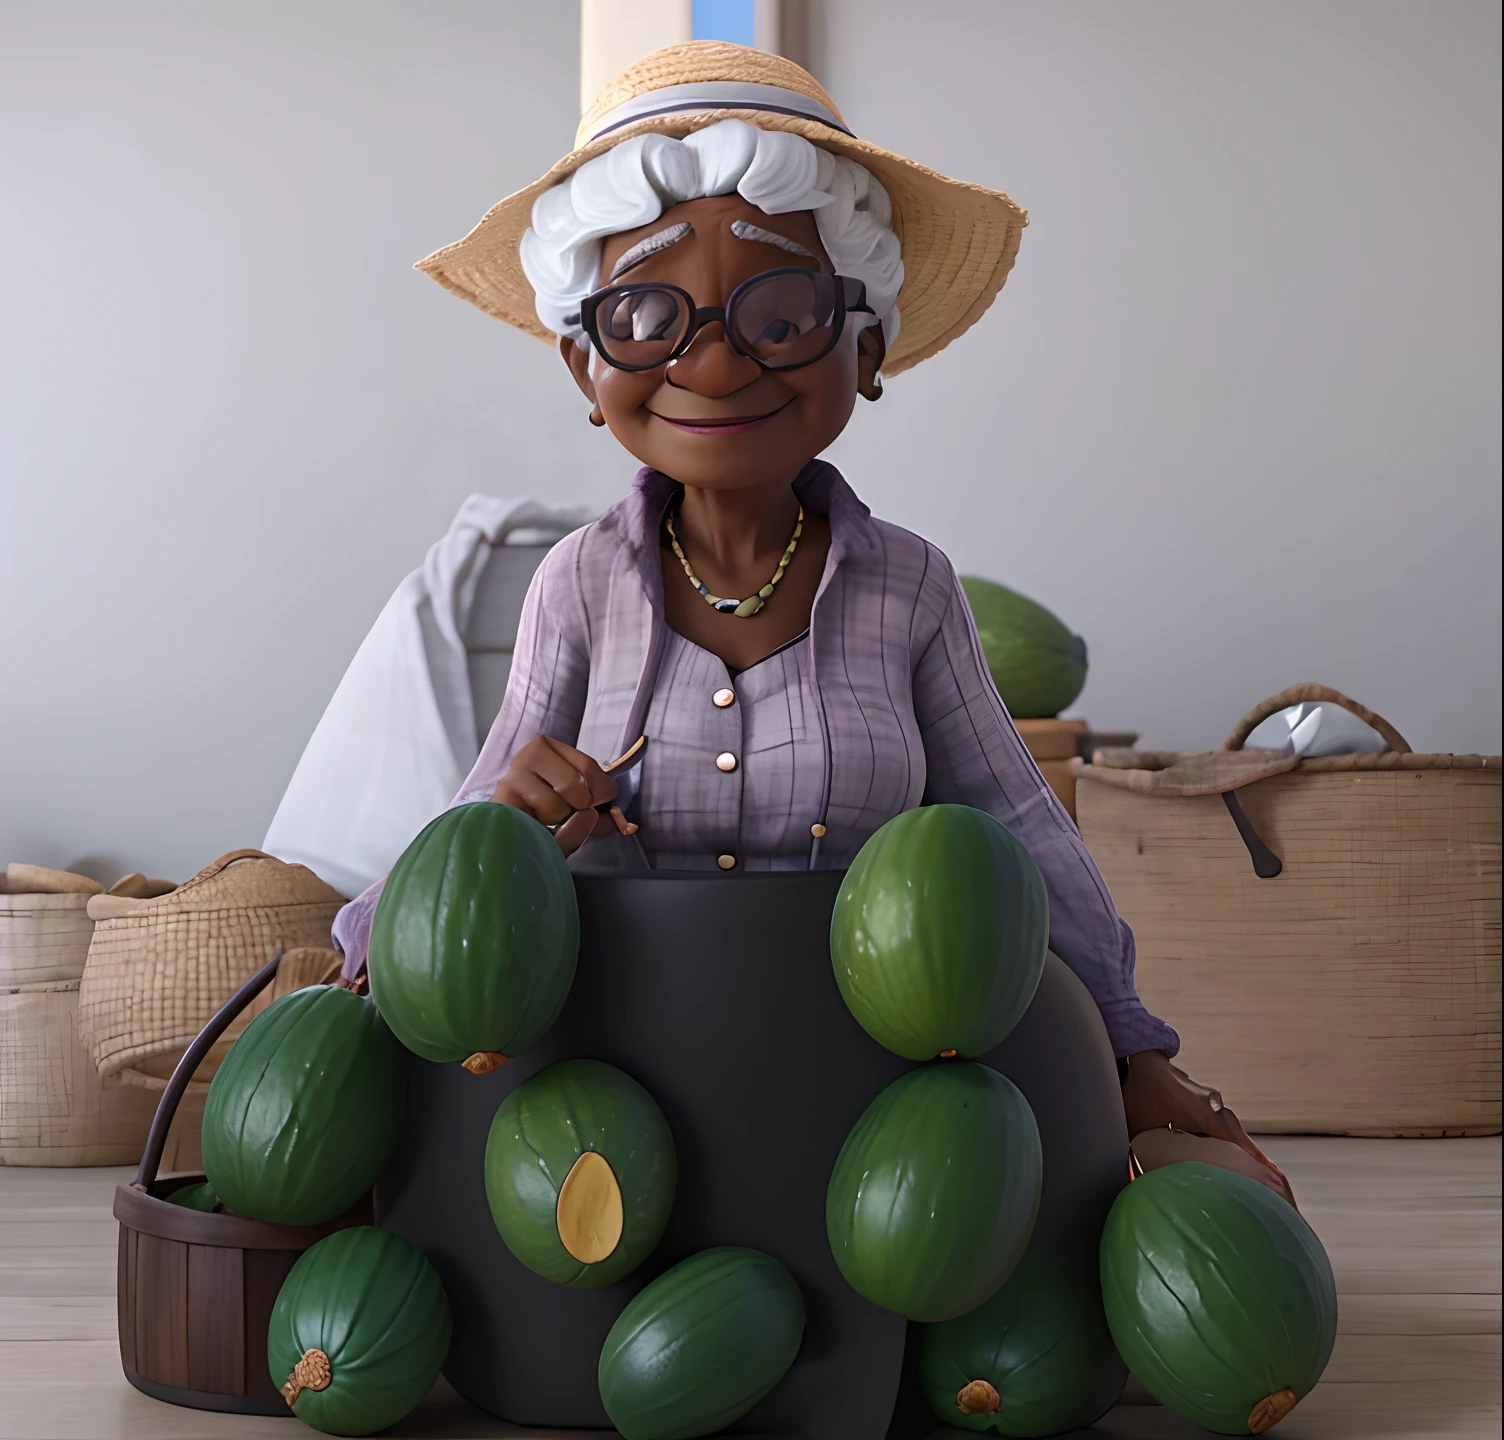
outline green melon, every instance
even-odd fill
[[[437,1272],[421,1252],[404,1239],[376,1227],[364,1226],[339,1230],[311,1247],[294,1264],[278,1295],[268,1329],[267,1354],[270,1375],[298,1418],[324,1433],[363,1437],[398,1422],[422,1400],[438,1376],[451,1339],[451,1309]]]
[[[405,1062],[401,1050],[372,1002],[336,985],[303,988],[274,1002],[245,1029],[212,1079],[204,1113],[201,1146],[207,1183],[233,1214],[290,1225],[318,1225],[342,1215],[369,1190],[395,1147],[403,1116]]]
[[[1043,972],[1048,945],[1049,911],[1044,883],[1028,851],[1003,825],[982,811],[959,805],[932,805],[902,813],[882,826],[863,846],[842,883],[831,922],[831,951],[836,981],[852,1015],[877,1042],[905,1058],[924,1061],[952,1051],[969,1058],[987,1052],[1003,1040],[1027,1011]]]
[[[1332,1269],[1320,1241],[1295,1208],[1264,1186],[1244,1176],[1200,1162],[1183,1162],[1148,1172],[1122,1191],[1109,1215],[1101,1242],[1101,1282],[1108,1324],[1123,1359],[1157,1399],[1207,1429],[1225,1434],[1263,1433],[1316,1385],[1332,1353],[1338,1312]]]
[[[491,1127],[485,1154],[485,1185],[492,1216],[505,1244],[524,1265],[551,1281],[582,1288],[598,1288],[629,1275],[656,1247],[668,1222],[676,1188],[677,1164],[672,1134],[659,1106],[644,1088],[621,1070],[591,1058],[557,1062],[516,1087],[501,1105]]]
[[[828,1240],[843,1277],[866,1299],[917,1321],[942,1321],[973,1309],[996,1292],[1016,1267],[1033,1230],[1042,1182],[1042,1151],[1037,1126],[1028,1101],[1010,1081],[987,1066],[958,1060],[912,1071],[884,1089],[858,1120],[839,1153],[827,1191],[826,1216]]]
[[[570,992],[578,956],[579,922],[573,881],[557,842],[541,824],[511,806],[482,802],[454,807],[430,823],[401,856],[385,884],[374,918],[368,961],[372,994],[396,1036],[413,1053],[435,1062],[462,1062],[478,1074],[529,1048],[553,1025]]]
[[[212,1185],[207,1182],[201,1182],[180,1187],[164,1197],[168,1203],[206,1213],[214,1213],[222,1208]]]
[[[958,1429],[1015,1437],[1043,1437],[1091,1426],[1116,1401],[1125,1377],[1103,1313],[1095,1254],[1071,1255],[1043,1243],[1037,1231],[1016,1270],[994,1296],[963,1316],[922,1328],[919,1375],[927,1399],[937,1417]]]
[[[798,1354],[805,1324],[802,1291],[784,1266],[770,1256],[749,1248],[719,1247],[689,1257],[650,1283],[629,1302],[606,1338],[598,1368],[599,1394],[609,1417],[624,1440],[690,1440],[715,1433],[742,1417],[784,1377]]]
[[[1048,610],[1005,586],[975,577],[961,577],[986,661],[1001,696],[1014,719],[1053,718],[1075,701],[1084,686],[1087,672],[1087,646]]]

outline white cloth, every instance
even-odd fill
[[[1381,753],[1390,748],[1382,736],[1351,712],[1337,705],[1317,702],[1304,702],[1286,708],[1269,717],[1254,729],[1245,743],[1250,748],[1264,748],[1311,758],[1356,753]]]
[[[356,653],[302,755],[261,847],[281,860],[304,864],[344,895],[355,896],[386,873],[421,828],[450,804],[478,755],[465,638],[476,589],[494,544],[549,544],[594,518],[589,508],[471,495],[461,507],[445,536],[429,548],[423,564],[401,582]]]

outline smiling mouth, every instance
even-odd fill
[[[709,418],[690,420],[665,416],[650,410],[649,414],[686,433],[714,435],[741,434],[757,428],[773,418],[797,398],[792,397],[784,405],[763,415],[743,417]]]

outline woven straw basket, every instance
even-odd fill
[[[1250,1132],[1386,1135],[1496,1134],[1501,1126],[1501,774],[1499,757],[1414,754],[1388,722],[1327,687],[1302,685],[1272,697],[1245,717],[1219,752],[1098,752],[1091,765],[1078,766],[1077,808],[1081,831],[1138,943],[1137,983],[1145,1004],[1179,1028],[1184,1069],[1221,1089]],[[1255,725],[1286,706],[1306,699],[1342,704],[1381,731],[1389,752],[1303,760],[1241,749]]]
[[[78,980],[82,974],[94,925],[87,913],[89,895],[78,893],[56,894],[37,893],[11,894],[0,891],[0,986],[9,987]]]
[[[0,991],[0,1165],[61,1167],[131,1164],[139,1158],[155,1111],[155,1097],[141,1088],[101,1077],[76,1032],[79,980],[28,984]],[[179,1108],[166,1144],[164,1167],[175,1170],[196,1168],[203,1096],[196,1096]]]
[[[80,988],[78,1029],[100,1074],[160,1092],[183,1052],[225,1001],[252,975],[277,954],[315,947],[327,955],[332,922],[345,899],[304,866],[287,864],[251,848],[224,855],[168,895],[140,902],[99,895],[88,906],[96,924]],[[232,1042],[256,1012],[248,1011],[218,1042],[199,1068],[191,1092],[202,1094]]]

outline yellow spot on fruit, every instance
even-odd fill
[[[556,1209],[556,1223],[561,1243],[572,1257],[584,1264],[596,1264],[608,1258],[619,1245],[624,1225],[624,1209],[619,1185],[609,1162],[596,1151],[586,1151],[574,1164],[560,1189]]]

